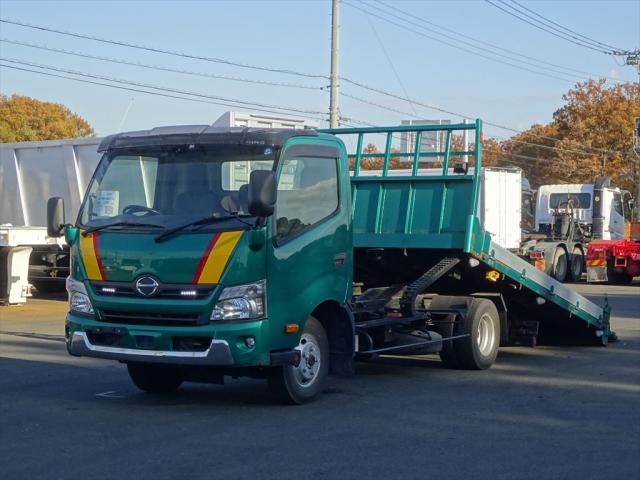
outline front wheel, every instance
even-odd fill
[[[571,270],[571,279],[573,282],[577,282],[581,281],[583,270],[584,272],[584,256],[582,250],[576,246],[573,251],[572,255],[570,272]]]
[[[553,265],[552,276],[558,281],[562,283],[566,282],[568,269],[567,266],[567,255],[565,249],[562,247],[557,247],[555,251],[553,261]]]
[[[146,392],[151,393],[169,393],[177,390],[183,382],[183,378],[181,373],[177,367],[166,365],[162,365],[138,363],[128,363],[127,367],[130,378],[137,387]]]
[[[321,323],[315,317],[308,317],[299,344],[296,348],[300,351],[301,360],[298,366],[290,365],[275,368],[268,378],[269,387],[274,395],[284,403],[293,404],[301,404],[311,401],[321,392],[329,372],[329,346],[327,336]]]

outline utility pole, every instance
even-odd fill
[[[339,5],[339,0],[332,0],[332,26],[331,49],[331,63],[330,86],[330,128],[337,128],[339,125],[338,101],[339,97]]]
[[[635,119],[635,123],[633,133],[633,147],[632,149],[635,156],[635,171],[637,184],[636,187],[635,210],[636,210],[636,220],[640,220],[640,206],[638,202],[640,202],[640,117]]]
[[[640,221],[640,207],[637,202],[640,202],[640,119],[635,119],[632,153],[635,156],[634,163],[636,179],[636,196],[635,201],[636,207],[636,219]],[[636,68],[638,75],[638,85],[640,85],[640,48],[633,51],[616,51],[612,52],[612,55],[617,56],[626,56],[624,65],[628,66],[632,66]]]
[[[637,186],[636,184],[636,196],[635,200],[636,206],[636,220],[640,220],[640,207],[638,203],[640,200],[640,118],[636,118],[634,128],[633,149],[633,153],[635,157],[635,169]],[[640,86],[640,50],[636,50],[633,52],[629,52],[626,58],[625,65],[636,67],[638,74],[638,83]]]

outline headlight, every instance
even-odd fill
[[[262,280],[257,282],[238,286],[228,287],[223,290],[212,312],[211,319],[216,321],[225,320],[242,320],[257,319],[265,317],[266,313],[266,281]]]
[[[89,298],[84,284],[70,277],[67,277],[66,286],[69,296],[69,306],[71,311],[87,315],[93,315],[94,311]]]

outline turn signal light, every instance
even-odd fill
[[[300,328],[298,324],[286,324],[284,328],[285,333],[289,334],[298,333]]]

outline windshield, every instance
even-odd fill
[[[184,146],[156,148],[137,148],[133,150],[111,152],[104,157],[97,170],[78,218],[83,226],[94,227],[120,222],[138,222],[137,228],[145,228],[142,223],[171,228],[190,221],[212,216],[228,217],[231,213],[248,214],[248,183],[250,173],[255,170],[272,170],[275,156],[275,149],[262,146],[228,145],[203,146]]]
[[[553,209],[557,207],[566,209],[569,199],[572,199],[573,208],[577,208],[586,209],[590,208],[591,200],[591,195],[588,193],[573,193],[569,194],[565,193],[552,193],[550,197],[549,207]]]

